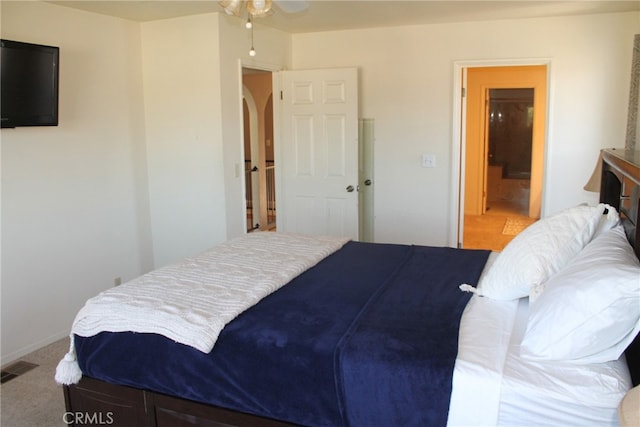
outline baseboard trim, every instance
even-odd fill
[[[61,331],[44,339],[38,341],[32,344],[30,344],[17,350],[7,354],[3,354],[0,358],[0,364],[3,368],[7,365],[32,352],[55,342],[59,340],[69,336],[69,331],[68,330],[64,331]]]

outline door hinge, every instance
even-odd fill
[[[283,100],[283,92],[281,89],[280,94],[280,100]]]
[[[466,97],[466,88],[463,87],[462,90],[461,94],[462,98]]]

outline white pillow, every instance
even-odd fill
[[[533,360],[560,360],[578,363],[593,363],[617,360],[640,330],[640,263],[627,240],[622,225],[618,226],[598,236],[560,272],[550,278],[544,291],[531,307],[526,331],[521,346],[521,357]]]
[[[608,206],[600,204],[594,207],[585,205],[573,207],[551,216],[539,220],[528,227],[511,241],[498,256],[495,262],[481,279],[476,290],[464,289],[474,291],[480,295],[500,300],[511,300],[528,296],[533,288],[545,282],[550,276],[558,271],[586,245],[593,237],[604,211]]]
[[[592,240],[594,239],[604,232],[609,230],[619,224],[620,224],[620,218],[616,209],[608,205],[605,205],[607,213],[601,215],[595,230]],[[535,302],[539,295],[543,292],[547,282],[541,282],[534,285],[529,294],[530,302]]]
[[[595,231],[593,238],[595,238],[602,233],[620,224],[620,218],[619,214],[615,208],[605,204],[606,213],[601,216]]]

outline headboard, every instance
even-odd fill
[[[600,194],[600,202],[609,204],[617,209],[620,213],[629,241],[633,247],[636,254],[640,259],[640,151],[636,151],[620,149],[607,149],[602,151],[602,170]],[[626,358],[634,385],[640,385],[640,334],[625,352]]]

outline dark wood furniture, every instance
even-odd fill
[[[640,150],[611,149],[602,150],[602,172],[600,196],[600,201],[616,208],[620,213],[629,240],[635,251],[636,255],[640,258],[640,198]],[[627,349],[625,353],[634,386],[640,385],[640,336],[638,336]]]
[[[139,427],[146,426],[170,427],[193,426],[284,426],[290,424],[164,395],[158,393],[110,384],[90,378],[84,377],[78,384],[64,387],[64,392],[66,407],[71,415],[76,414],[84,421],[92,417],[96,420],[113,420],[111,425]],[[603,160],[600,201],[611,205],[621,212],[627,233],[636,253],[640,258],[640,229],[637,225],[640,219],[640,151],[603,150]],[[640,337],[636,339],[626,351],[627,360],[635,386],[640,383]],[[76,425],[88,425],[80,422]]]
[[[640,259],[640,228],[637,224],[640,220],[639,202],[640,196],[640,175],[638,171],[640,167],[640,150],[607,149],[602,151],[602,175],[600,195],[600,201],[614,207],[619,211],[624,222],[628,237],[638,256]]]
[[[199,403],[157,393],[124,386],[115,385],[84,376],[78,384],[64,387],[66,411],[72,414],[67,416],[66,421],[72,421],[77,413],[79,422],[69,425],[94,425],[107,421],[112,421],[111,425],[119,427],[183,427],[192,426],[213,427],[246,426],[274,427],[291,426],[290,424]],[[93,418],[94,422],[85,422]]]

